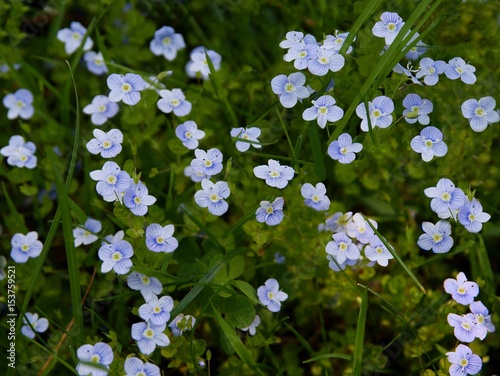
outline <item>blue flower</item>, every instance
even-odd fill
[[[7,157],[7,162],[9,165],[21,168],[25,167],[29,169],[35,168],[37,164],[37,158],[34,154],[36,150],[36,145],[32,142],[25,142],[23,136],[15,135],[10,138],[8,145],[0,149],[0,153],[2,156]]]
[[[221,172],[223,167],[222,163],[223,159],[223,155],[219,149],[215,148],[211,148],[205,152],[204,150],[200,149],[195,149],[195,159],[193,159],[191,163],[191,167],[197,172],[203,173],[209,177],[213,176]]]
[[[184,168],[184,175],[188,177],[194,182],[200,182],[204,179],[205,179],[209,178],[202,172],[195,171],[191,166],[188,166]]]
[[[177,126],[175,131],[176,135],[182,142],[185,147],[192,150],[197,148],[199,144],[199,140],[203,139],[205,135],[205,132],[197,128],[197,124],[193,121],[189,120]]]
[[[160,90],[158,94],[162,97],[157,101],[157,106],[161,111],[165,113],[169,113],[173,111],[175,115],[180,117],[188,115],[191,111],[192,107],[191,103],[185,99],[185,95],[183,93],[181,89],[174,89],[170,90]]]
[[[474,84],[477,79],[474,73],[476,71],[475,67],[471,65],[466,63],[463,59],[459,57],[455,57],[449,61],[445,68],[444,73],[448,79],[454,80],[459,78],[466,84]]]
[[[380,17],[381,21],[377,22],[372,29],[372,33],[376,36],[381,38],[385,38],[386,45],[391,45],[394,40],[405,23],[402,19],[397,13],[389,12],[385,12]]]
[[[398,63],[393,69],[394,72],[398,74],[403,74],[410,78],[413,83],[419,85],[424,85],[412,74],[413,70],[411,70],[412,68],[410,64],[408,64],[407,68],[403,67],[402,65]]]
[[[178,247],[178,243],[177,239],[172,236],[174,232],[174,225],[171,224],[164,226],[155,223],[149,225],[146,229],[146,245],[148,249],[154,252],[164,252],[169,253],[174,251]]]
[[[376,230],[378,226],[377,222],[369,218],[367,222],[360,213],[356,213],[350,217],[345,227],[347,235],[357,240],[361,243],[365,244],[369,244],[375,234],[374,231],[368,222],[369,221]]]
[[[439,60],[435,61],[429,58],[423,58],[420,62],[420,70],[416,73],[416,77],[419,78],[424,77],[424,84],[431,86],[436,85],[439,80],[439,75],[445,71],[446,65],[444,61]]]
[[[422,222],[422,228],[426,234],[421,234],[417,242],[419,247],[425,250],[431,250],[435,253],[445,253],[449,252],[454,243],[452,237],[450,236],[451,232],[451,226],[448,221],[440,220],[435,225],[430,222]]]
[[[156,198],[148,194],[148,189],[141,181],[136,184],[131,184],[129,188],[125,192],[123,198],[123,202],[127,208],[129,208],[134,215],[139,216],[144,216],[148,210],[148,206],[152,205],[156,202]]]
[[[325,228],[331,231],[332,232],[345,232],[347,231],[347,227],[346,227],[351,220],[352,214],[352,212],[348,212],[344,214],[342,212],[338,212],[333,215],[327,218],[325,222]]]
[[[120,153],[122,149],[123,135],[121,131],[117,129],[112,129],[108,132],[104,132],[98,129],[94,129],[93,134],[95,138],[89,141],[86,145],[87,150],[94,155],[99,154],[104,158],[114,158]]]
[[[41,333],[45,332],[48,328],[49,323],[46,318],[39,318],[38,314],[34,313],[26,312],[23,318],[23,323],[27,325],[22,326],[21,330],[22,334],[29,338],[34,339],[35,338],[35,334],[31,328],[28,324],[28,321],[36,332]]]
[[[237,140],[236,143],[236,147],[240,152],[244,152],[248,150],[251,145],[256,148],[261,148],[258,138],[261,134],[261,130],[257,127],[253,127],[247,128],[240,127],[238,128],[232,128],[230,133],[231,137],[238,138],[252,142],[248,142]]]
[[[303,32],[295,31],[288,31],[285,37],[286,39],[280,42],[279,47],[286,49],[292,48],[294,45],[301,44],[307,45],[308,44],[316,44],[316,39],[310,34],[308,34],[304,36]]]
[[[230,190],[228,185],[226,182],[220,181],[214,184],[209,179],[205,179],[201,181],[202,190],[195,192],[194,199],[197,205],[203,208],[207,207],[209,212],[214,215],[219,216],[223,215],[228,209],[228,203],[224,199],[228,198],[230,194]]]
[[[466,276],[463,272],[459,272],[456,278],[457,279],[449,278],[444,281],[444,288],[447,293],[452,295],[452,299],[458,303],[463,305],[467,305],[473,302],[475,297],[479,294],[479,288],[477,283],[468,281]]]
[[[491,216],[490,214],[483,212],[483,208],[481,204],[473,197],[472,201],[466,201],[463,206],[459,209],[458,216],[459,221],[467,230],[472,233],[476,233],[480,232],[482,228],[482,224],[490,220]]]
[[[286,108],[292,108],[296,104],[298,99],[300,100],[306,98],[310,95],[308,91],[304,86],[305,82],[305,77],[303,73],[299,72],[295,72],[288,76],[281,74],[273,78],[271,82],[272,91],[279,96],[280,103]]]
[[[420,135],[416,136],[411,140],[410,145],[412,149],[416,152],[421,154],[423,161],[428,162],[432,160],[434,156],[439,157],[446,155],[448,150],[447,146],[442,139],[443,139],[443,135],[441,131],[437,128],[433,126],[428,126],[421,131]]]
[[[480,357],[472,352],[472,351],[467,345],[459,344],[454,352],[447,352],[446,355],[448,360],[451,364],[449,370],[450,376],[460,376],[475,375],[481,370],[482,366],[482,361]]]
[[[146,321],[158,326],[165,324],[169,321],[170,317],[170,313],[173,309],[174,305],[173,299],[169,296],[164,296],[158,299],[154,294],[148,302],[140,306],[138,312],[140,317]]]
[[[131,73],[127,73],[125,76],[117,74],[112,74],[108,76],[107,81],[108,88],[112,91],[109,94],[109,100],[112,102],[118,102],[122,100],[125,104],[132,105],[136,105],[139,101],[141,97],[140,92],[144,89],[145,83],[141,76]]]
[[[31,118],[34,114],[33,99],[33,94],[29,90],[25,89],[18,89],[15,93],[11,93],[6,95],[3,99],[3,104],[8,110],[7,116],[9,120],[15,119],[19,117],[26,120]]]
[[[123,239],[124,235],[124,231],[118,231],[114,236],[108,235],[103,242],[98,252],[98,257],[103,263],[101,267],[101,272],[106,273],[113,269],[116,274],[127,274],[132,266],[132,262],[130,259],[134,253],[132,246],[129,242]]]
[[[272,226],[278,225],[283,220],[284,216],[283,210],[284,200],[282,197],[277,197],[272,203],[268,201],[261,201],[260,206],[256,211],[256,221]]]
[[[279,162],[270,158],[268,161],[268,165],[264,165],[258,166],[253,169],[254,175],[258,178],[265,179],[267,185],[281,189],[285,188],[287,185],[289,180],[293,178],[295,172],[292,167],[286,166],[281,166]]]
[[[181,336],[185,330],[189,331],[194,327],[196,320],[192,315],[185,315],[181,313],[180,313],[173,319],[169,325],[168,325],[171,330],[172,334],[177,337]]]
[[[76,248],[82,244],[87,245],[94,242],[99,238],[95,234],[100,232],[102,228],[101,222],[92,218],[88,218],[83,226],[73,229],[73,235],[75,239],[74,243]]]
[[[329,262],[329,268],[337,272],[341,270],[345,270],[345,269],[347,265],[351,266],[355,265],[358,261],[359,260],[354,260],[346,259],[343,263],[339,263],[335,257],[329,254],[327,255],[327,259]]]
[[[304,44],[298,43],[293,45],[283,57],[283,61],[289,62],[294,61],[294,67],[299,70],[307,69],[310,58],[311,59],[315,59],[319,48],[316,44]]]
[[[432,210],[441,218],[445,219],[451,217],[454,211],[458,211],[464,204],[466,199],[464,192],[459,188],[455,187],[454,183],[450,180],[445,178],[441,178],[435,187],[430,187],[425,189],[424,192],[427,197],[432,198],[430,205]]]
[[[254,319],[252,323],[247,327],[243,328],[240,329],[243,331],[248,331],[251,336],[255,335],[256,333],[256,328],[260,325],[261,321],[260,316],[256,314]]]
[[[338,33],[338,30],[336,30],[334,35],[326,35],[325,40],[324,40],[322,45],[321,46],[322,49],[332,49],[336,52],[338,53],[343,45],[349,34],[348,32],[344,33]],[[350,45],[348,49],[345,54],[350,54],[354,48]],[[353,42],[357,39],[354,37]]]
[[[472,129],[476,132],[481,132],[486,129],[488,125],[500,121],[500,115],[495,111],[496,103],[495,99],[489,96],[488,97],[484,97],[479,100],[473,99],[466,100],[462,105],[461,108],[463,116],[470,121],[470,125]]]
[[[126,172],[121,170],[121,169],[117,163],[109,161],[104,163],[102,170],[94,170],[89,174],[92,179],[97,182],[96,189],[97,193],[105,197],[108,196],[119,195],[120,193],[125,191],[130,187],[131,181],[130,175]]]
[[[328,95],[324,95],[315,100],[312,101],[313,106],[303,111],[302,118],[308,122],[317,118],[317,123],[321,128],[325,128],[327,122],[334,122],[339,120],[344,116],[344,111],[340,107],[335,105],[336,101],[332,96]]]
[[[475,316],[469,312],[468,314],[459,316],[459,315],[452,313],[448,313],[447,320],[450,326],[454,327],[454,334],[456,338],[460,341],[468,343],[472,342],[476,338],[484,339],[486,335],[486,332],[480,328],[476,326],[475,321]]]
[[[29,258],[35,258],[39,256],[42,250],[43,246],[42,242],[38,240],[38,233],[34,231],[25,234],[17,233],[12,237],[11,242],[12,247],[10,255],[13,260],[17,263],[26,263]]]
[[[94,345],[86,344],[79,347],[77,351],[77,356],[80,361],[75,368],[79,375],[106,376],[108,371],[102,370],[103,366],[107,370],[109,370],[109,365],[113,362],[114,356],[112,349],[108,344],[102,342],[98,342]]]
[[[83,58],[87,65],[87,69],[92,73],[97,75],[101,75],[108,72],[108,70],[102,54],[101,52],[89,51],[85,53]]]
[[[308,183],[303,184],[301,188],[301,195],[305,198],[304,203],[308,206],[318,211],[328,210],[330,205],[330,199],[326,195],[326,188],[324,184],[320,182],[321,183],[317,183],[315,187],[312,184]]]
[[[353,143],[352,138],[348,133],[344,133],[339,136],[338,140],[333,141],[328,148],[328,155],[333,159],[338,161],[343,164],[348,164],[355,160],[355,154],[361,151],[363,147],[361,143]]]
[[[114,117],[118,113],[119,107],[117,103],[111,102],[107,96],[102,95],[98,95],[93,98],[92,103],[88,105],[83,108],[83,112],[86,114],[91,115],[91,120],[93,124],[99,126],[103,124],[110,118]]]
[[[157,278],[153,277],[149,277],[137,272],[133,272],[127,276],[127,284],[131,289],[140,291],[145,301],[149,301],[153,295],[157,295],[161,293],[162,289],[162,284]]]
[[[276,252],[274,255],[274,260],[276,263],[277,264],[283,264],[285,261],[286,257],[279,252]]]
[[[212,50],[207,50],[202,46],[194,48],[190,55],[190,61],[186,65],[186,72],[189,78],[194,78],[200,75],[206,81],[209,77],[210,71],[207,60],[206,56],[207,54],[214,67],[215,71],[220,70],[221,64],[221,55],[216,52]]]
[[[322,76],[326,75],[329,71],[336,72],[342,69],[345,64],[345,58],[334,50],[333,49],[329,50],[320,48],[317,51],[317,55],[308,61],[308,68],[310,72],[314,75],[318,76]]]
[[[70,28],[66,28],[62,29],[57,32],[57,39],[65,44],[65,50],[67,54],[71,54],[75,52],[80,46],[83,40],[84,35],[86,34],[87,30],[80,22],[71,22]],[[93,48],[93,42],[91,38],[87,37],[84,45],[83,50],[87,51]]]
[[[157,56],[163,55],[167,60],[172,61],[176,58],[177,52],[182,49],[185,48],[185,44],[183,36],[175,31],[172,27],[167,26],[163,26],[154,33],[154,39],[150,43],[150,48],[153,54]]]
[[[418,41],[414,46],[410,48],[410,50],[406,53],[405,58],[408,60],[418,60],[422,54],[423,54],[427,51],[426,44],[421,41]],[[407,44],[407,46],[413,42],[421,35],[419,33],[415,33],[411,39]]]
[[[490,333],[495,332],[495,327],[491,321],[491,316],[487,308],[482,302],[478,301],[473,301],[469,306],[470,310],[475,317],[475,321],[477,326]]]
[[[272,312],[276,312],[280,311],[281,306],[281,302],[285,301],[289,295],[279,289],[279,284],[276,279],[271,278],[266,281],[264,285],[259,287],[257,290],[257,294],[260,302],[265,306]]]
[[[145,355],[151,355],[157,346],[162,347],[168,346],[170,342],[169,338],[163,332],[166,328],[166,324],[158,326],[154,325],[150,323],[140,322],[132,325],[131,330],[131,337],[138,342],[137,344],[141,353]]]
[[[377,126],[381,128],[385,128],[391,125],[393,118],[392,113],[394,110],[394,105],[393,101],[389,98],[385,96],[381,96],[374,98],[374,100],[368,103],[368,107],[371,127],[374,128]],[[356,114],[362,119],[361,126],[361,130],[368,132],[369,128],[368,117],[366,112],[365,103],[360,103],[356,109]]]
[[[431,101],[427,99],[422,99],[419,95],[415,94],[408,94],[403,101],[403,105],[405,108],[403,115],[406,121],[411,124],[418,122],[423,125],[427,125],[430,123],[430,119],[428,115],[433,111],[433,105]]]
[[[370,261],[377,262],[381,266],[387,267],[390,259],[394,259],[392,255],[382,241],[377,235],[371,236],[370,244],[365,247],[365,255]]]
[[[333,240],[328,243],[326,247],[326,252],[334,257],[339,264],[343,264],[346,260],[357,261],[360,257],[360,252],[358,248],[352,241],[345,233],[337,233],[332,235]]]
[[[148,362],[144,363],[143,361],[136,357],[130,357],[125,360],[124,366],[124,370],[126,374],[125,376],[160,376],[160,368],[156,365]]]

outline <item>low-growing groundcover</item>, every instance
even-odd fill
[[[498,325],[500,167],[497,157],[500,150],[498,99],[499,65],[498,1],[297,1],[53,1],[3,3],[0,54],[1,119],[1,248],[0,263],[2,375],[155,375],[166,374],[269,375],[492,375],[500,371]]]

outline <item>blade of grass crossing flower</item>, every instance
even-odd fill
[[[291,157],[292,159],[292,164],[294,169],[297,168],[297,174],[300,170],[300,168],[298,164],[298,160],[295,152],[295,148],[294,148],[290,137],[286,126],[281,115],[280,111],[278,107],[276,107],[276,112],[277,114],[286,136],[292,155]]]
[[[335,358],[339,359],[343,359],[348,361],[352,361],[353,360],[352,356],[344,354],[336,353],[331,353],[329,354],[325,354],[314,357],[304,361],[301,363],[309,363],[314,362],[319,360]]]
[[[361,376],[362,368],[362,362],[364,343],[365,328],[367,316],[368,306],[368,293],[366,288],[361,288],[361,301],[359,314],[357,323],[355,340],[355,344],[353,356],[353,376]]]
[[[479,272],[477,275],[482,277],[485,281],[484,289],[493,296],[495,292],[494,274],[492,268],[488,255],[484,242],[483,238],[481,234],[476,234],[479,241],[479,246],[475,247],[478,260],[478,267]]]

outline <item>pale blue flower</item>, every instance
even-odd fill
[[[284,264],[286,257],[279,252],[276,252],[274,255],[274,261],[278,264]]]
[[[329,146],[327,151],[329,156],[333,159],[338,161],[343,164],[348,164],[355,160],[355,154],[361,151],[363,147],[361,143],[353,143],[352,138],[348,133],[344,133],[339,136],[338,140],[333,141]]]
[[[276,312],[280,311],[281,307],[281,302],[285,301],[289,295],[279,289],[279,284],[277,280],[273,278],[266,280],[264,285],[259,287],[257,290],[257,294],[260,302],[265,306],[272,312]]]
[[[160,90],[158,94],[162,97],[157,101],[157,106],[162,112],[167,113],[173,112],[175,115],[180,117],[188,115],[191,111],[192,107],[191,103],[185,99],[185,96],[181,89],[174,89],[170,90]]]
[[[31,118],[34,114],[33,99],[33,94],[29,90],[25,89],[18,89],[15,93],[11,93],[6,95],[3,99],[3,105],[8,109],[7,118],[11,120],[19,117],[26,120]]]
[[[348,259],[352,261],[357,261],[360,257],[360,252],[357,246],[352,242],[351,238],[344,233],[337,233],[332,235],[333,240],[329,242],[326,246],[326,252],[331,255],[334,256],[338,264],[342,264]]]
[[[157,56],[163,55],[168,61],[173,61],[177,55],[177,51],[182,50],[186,46],[182,35],[174,32],[176,31],[171,27],[167,26],[163,26],[154,33],[154,39],[150,43],[150,48],[153,54]]]
[[[25,142],[24,138],[19,135],[15,135],[10,138],[8,145],[0,149],[0,154],[5,157],[7,157],[7,162],[9,165],[21,168],[25,167],[29,169],[35,168],[37,164],[37,158],[34,154],[36,150],[36,145],[32,142]]]
[[[433,126],[428,126],[421,131],[420,135],[416,136],[411,140],[410,145],[412,149],[416,152],[421,154],[423,161],[428,162],[432,160],[434,156],[441,157],[447,154],[448,149],[447,145],[443,142],[443,135],[441,131],[437,128]]]
[[[309,91],[304,87],[305,81],[305,75],[300,72],[295,72],[288,76],[281,74],[273,78],[271,82],[272,91],[279,96],[280,103],[286,108],[292,108],[297,102],[297,100],[301,100],[310,96]]]
[[[80,22],[71,22],[70,27],[62,29],[57,32],[57,39],[65,44],[65,50],[67,54],[71,54],[75,52],[80,46],[83,40],[84,35],[86,34],[87,30]],[[93,48],[93,42],[91,38],[87,37],[84,45],[83,50],[87,51]]]
[[[76,369],[78,375],[87,376],[105,376],[108,372],[102,369],[103,366],[108,371],[111,363],[113,362],[114,356],[111,346],[102,342],[98,342],[94,345],[86,344],[79,347],[77,351],[77,356],[80,362],[77,364]]]
[[[258,178],[265,179],[267,185],[281,189],[285,188],[293,177],[295,172],[292,167],[286,166],[281,166],[279,162],[270,158],[268,161],[268,165],[264,165],[258,166],[253,169],[254,175]]]
[[[355,265],[358,261],[358,259],[354,260],[346,259],[343,263],[339,263],[336,258],[332,255],[328,254],[327,257],[328,262],[329,260],[329,268],[337,272],[341,270],[345,270],[345,269],[347,265],[351,266]]]
[[[195,149],[195,159],[193,159],[191,163],[191,167],[196,171],[204,174],[208,177],[214,176],[222,171],[223,167],[222,163],[223,159],[223,155],[219,149],[215,148],[211,148],[205,152],[204,150],[200,149]]]
[[[149,355],[153,353],[156,347],[156,346],[163,347],[170,345],[170,341],[166,334],[163,333],[166,328],[166,324],[158,326],[150,323],[140,322],[132,325],[131,330],[131,337],[138,342],[137,344],[141,353],[145,355]]]
[[[467,99],[461,106],[462,113],[465,118],[469,120],[471,128],[476,132],[481,132],[485,130],[489,124],[495,123],[500,120],[499,114],[495,111],[496,103],[495,99],[490,96],[484,97],[478,100],[474,99]]]
[[[243,152],[247,151],[251,145],[256,148],[260,148],[262,147],[259,143],[258,137],[262,134],[260,129],[256,127],[252,127],[248,128],[238,127],[240,128],[232,128],[230,133],[231,137],[238,138],[252,142],[248,142],[237,140],[235,145],[238,151]]]
[[[100,154],[104,158],[114,158],[120,153],[122,149],[123,135],[121,131],[117,129],[112,129],[108,132],[104,132],[98,129],[94,129],[93,134],[95,138],[90,140],[86,145],[87,150],[91,153],[95,155]]]
[[[251,336],[255,335],[256,333],[256,328],[260,325],[261,321],[260,316],[256,314],[254,319],[252,323],[247,327],[243,328],[240,329],[243,331],[248,331]]]
[[[303,184],[301,188],[301,194],[304,199],[304,203],[308,206],[318,211],[324,211],[329,209],[330,204],[330,200],[326,194],[326,188],[324,184],[320,182],[321,183],[317,183],[315,187],[312,184],[308,183]]]
[[[73,235],[75,239],[74,242],[76,248],[82,244],[87,245],[94,242],[99,239],[95,234],[99,233],[102,229],[102,225],[100,221],[90,218],[88,218],[83,226],[84,227],[76,227],[73,231]]]
[[[131,184],[129,188],[125,192],[123,198],[123,202],[126,207],[130,209],[133,214],[137,216],[143,216],[148,212],[148,207],[154,204],[157,199],[153,196],[148,194],[148,189],[141,181],[136,184]]]
[[[92,73],[97,75],[101,75],[108,72],[108,70],[102,54],[101,52],[89,51],[85,53],[83,58],[87,65],[87,69]]]
[[[441,218],[445,219],[451,217],[454,211],[459,210],[464,204],[466,200],[464,192],[459,188],[455,187],[454,183],[450,179],[442,178],[437,183],[436,187],[430,187],[425,189],[424,192],[427,197],[432,198],[430,205],[432,210]]]
[[[464,204],[459,210],[458,215],[458,220],[469,232],[473,233],[477,233],[481,231],[483,223],[487,222],[491,219],[491,215],[487,213],[483,212],[483,208],[481,204],[474,198],[472,198],[472,201],[467,200]]]
[[[188,177],[194,182],[200,182],[204,179],[205,179],[209,178],[202,172],[196,171],[190,166],[186,166],[184,169],[184,175]]]
[[[42,250],[43,246],[42,242],[38,240],[38,233],[34,231],[25,234],[17,233],[12,237],[11,242],[12,249],[10,255],[13,260],[17,263],[26,263],[30,257],[35,258],[39,256]]]
[[[316,39],[310,34],[308,34],[304,36],[304,32],[294,31],[288,31],[285,37],[286,39],[280,42],[279,47],[286,49],[292,48],[294,45],[299,44],[314,44],[316,43]]]
[[[425,250],[431,250],[435,253],[445,253],[449,252],[454,242],[451,236],[451,226],[449,222],[444,220],[439,220],[435,225],[430,222],[422,222],[422,228],[425,233],[420,236],[417,242],[419,247]]]
[[[392,112],[394,111],[394,102],[389,98],[385,96],[378,96],[372,101],[368,102],[368,108],[371,128],[379,127],[382,128],[386,128],[391,125],[393,118]],[[358,117],[362,119],[361,126],[361,130],[368,132],[369,128],[368,120],[368,116],[366,112],[365,103],[360,103],[356,109],[356,113]]]
[[[336,30],[334,35],[326,35],[325,39],[320,47],[323,49],[332,49],[336,52],[339,52],[349,34],[348,32],[344,33],[338,33],[338,30]],[[346,54],[350,54],[351,53],[353,49],[352,45],[351,45],[346,52]],[[357,39],[354,37],[353,42]]]
[[[487,308],[482,302],[478,301],[473,301],[469,306],[470,310],[475,317],[475,321],[477,326],[491,333],[495,332],[495,327],[491,321],[491,316]]]
[[[405,108],[403,115],[406,121],[411,124],[418,122],[423,125],[427,125],[430,123],[430,119],[428,115],[433,111],[433,104],[430,100],[426,99],[422,99],[418,94],[408,94],[403,101],[403,105]]]
[[[418,41],[414,46],[410,48],[410,50],[406,53],[405,58],[408,60],[413,60],[411,61],[417,60],[427,51],[426,44],[421,41]],[[415,33],[411,39],[407,44],[407,46],[417,39],[420,35],[419,32]]]
[[[346,231],[347,235],[357,240],[361,243],[366,244],[370,243],[375,233],[370,225],[363,217],[360,213],[356,213],[350,217],[346,225]],[[373,227],[376,229],[378,228],[377,222],[372,219],[368,219]]]
[[[192,315],[185,315],[181,313],[174,318],[169,325],[168,325],[171,330],[171,331],[174,336],[178,337],[182,335],[184,331],[188,331],[192,329],[194,327],[196,320]]]
[[[111,91],[109,94],[109,100],[112,102],[117,102],[122,101],[126,104],[131,105],[136,105],[139,101],[141,97],[140,92],[144,89],[145,83],[141,76],[132,73],[128,73],[124,76],[120,74],[112,74],[108,76],[107,81],[108,86]]]
[[[201,183],[202,189],[196,192],[194,196],[195,201],[197,205],[203,208],[207,208],[210,213],[214,215],[219,216],[223,215],[228,209],[228,203],[224,199],[228,198],[230,194],[230,190],[228,185],[226,182],[220,181],[214,184],[209,179],[204,179]]]
[[[436,85],[439,80],[439,75],[445,71],[446,65],[445,61],[439,60],[435,61],[429,58],[423,58],[420,62],[420,70],[416,73],[416,77],[419,78],[424,77],[424,84],[431,86]]]
[[[149,301],[153,295],[157,295],[161,293],[163,287],[161,283],[157,278],[153,277],[149,277],[137,272],[133,272],[127,276],[127,284],[131,289],[140,291],[145,301]]]
[[[459,78],[466,84],[474,84],[477,79],[474,73],[476,71],[475,67],[467,63],[460,57],[455,57],[449,61],[445,68],[444,73],[447,78],[454,80]]]
[[[121,169],[115,162],[108,161],[104,163],[102,170],[94,170],[89,174],[92,179],[97,182],[96,189],[97,193],[105,197],[108,196],[119,195],[119,193],[126,191],[130,187],[131,179],[129,174]]]
[[[344,116],[344,111],[340,107],[335,105],[336,101],[332,96],[328,95],[324,95],[315,100],[312,101],[313,106],[303,111],[302,117],[304,120],[309,121],[316,119],[318,124],[321,128],[325,128],[327,122],[334,122],[339,120]]]
[[[173,309],[174,305],[173,299],[169,296],[164,296],[158,299],[154,294],[146,303],[140,306],[138,312],[140,317],[145,320],[155,325],[161,325],[165,324],[169,321],[170,317],[170,313]]]
[[[284,217],[283,209],[284,201],[283,197],[277,197],[272,203],[268,201],[261,201],[259,207],[256,212],[256,219],[258,222],[265,223],[270,226],[274,226],[280,224]]]
[[[314,44],[303,44],[300,43],[293,45],[283,57],[283,61],[289,62],[294,61],[294,67],[299,70],[306,69],[310,60],[316,58],[319,47]]]
[[[482,361],[480,357],[472,352],[472,351],[467,345],[459,344],[454,352],[448,352],[446,353],[448,361],[452,364],[449,369],[450,376],[461,376],[474,375],[480,372],[482,365]]]
[[[146,245],[148,249],[154,252],[164,252],[169,253],[174,251],[178,247],[178,243],[177,239],[173,237],[174,229],[175,231],[174,225],[170,224],[165,226],[161,226],[160,224],[154,223],[149,225],[146,229]]]
[[[86,114],[91,115],[91,120],[93,124],[99,126],[103,124],[110,118],[114,117],[118,113],[119,107],[117,103],[110,101],[108,97],[103,95],[98,95],[93,98],[92,103],[88,105],[83,108],[83,112]]]
[[[308,68],[310,72],[314,75],[318,76],[322,76],[326,75],[329,71],[333,72],[337,72],[342,69],[345,64],[345,58],[334,50],[333,49],[329,50],[319,48],[317,51],[317,55],[313,58],[308,61]]]
[[[402,19],[397,13],[389,12],[385,12],[380,17],[381,21],[377,22],[372,29],[372,33],[376,36],[381,38],[385,38],[385,45],[391,45],[394,40],[405,23]]]
[[[194,48],[190,55],[190,61],[186,65],[186,72],[189,78],[194,78],[200,75],[205,80],[209,79],[210,69],[207,60],[207,55],[212,63],[215,70],[216,71],[220,70],[221,66],[221,55],[216,52],[212,50],[207,50],[202,46]]]
[[[120,230],[114,236],[110,235],[105,238],[98,252],[98,257],[103,263],[101,267],[101,272],[106,273],[112,270],[117,274],[123,275],[128,273],[132,266],[132,262],[130,259],[134,253],[132,246],[127,240],[123,240],[124,232]]]
[[[459,272],[456,278],[457,279],[449,278],[444,281],[444,288],[447,293],[452,295],[452,299],[458,303],[463,305],[467,305],[473,302],[475,297],[479,294],[479,288],[477,283],[468,281],[466,276],[463,272]]]
[[[177,126],[175,131],[176,135],[181,141],[185,147],[191,150],[195,149],[199,146],[199,141],[205,137],[205,132],[197,128],[197,124],[193,121],[189,120]]]
[[[452,313],[448,313],[447,320],[450,326],[454,328],[454,334],[457,339],[462,342],[471,343],[476,337],[482,340],[486,337],[486,332],[480,328],[475,324],[475,316],[471,313],[464,315],[459,315]]]
[[[365,255],[370,261],[377,262],[381,266],[386,267],[388,264],[390,259],[393,259],[393,255],[389,251],[380,238],[376,235],[371,237],[370,242],[365,248]]]
[[[125,376],[160,376],[160,368],[156,365],[148,362],[144,363],[143,361],[136,357],[130,357],[125,360],[124,366],[124,370],[126,374]]]
[[[21,333],[29,338],[33,339],[35,338],[35,334],[32,329],[28,324],[28,321],[36,332],[41,333],[45,332],[48,328],[49,324],[48,320],[45,318],[39,318],[38,314],[34,313],[26,312],[23,318],[23,323],[25,324],[21,329]]]
[[[411,66],[409,62],[407,68],[403,67],[401,64],[397,63],[393,70],[395,73],[405,75],[410,78],[413,83],[422,86],[423,84],[413,75],[413,71]]]
[[[352,212],[348,212],[344,214],[342,212],[338,212],[333,215],[327,218],[325,222],[325,227],[326,229],[331,231],[332,232],[346,232],[348,223],[350,223],[352,215]]]

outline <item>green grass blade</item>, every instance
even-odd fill
[[[483,238],[480,233],[476,235],[479,241],[479,244],[476,248],[475,255],[471,256],[472,257],[477,256],[478,260],[478,276],[480,276],[485,280],[485,284],[483,288],[490,294],[495,296],[495,290],[494,275],[493,271],[488,255],[484,242]]]
[[[349,361],[353,361],[353,357],[349,355],[337,353],[328,353],[330,354],[325,354],[314,357],[304,361],[301,363],[309,363],[314,362],[320,360],[333,358],[342,359]]]
[[[315,167],[316,174],[319,181],[324,181],[326,178],[326,169],[324,161],[324,156],[322,151],[322,147],[318,130],[316,124],[310,123],[308,127],[308,132],[311,149]]]
[[[29,232],[28,228],[27,228],[25,223],[24,218],[17,210],[8,193],[4,184],[2,182],[2,185],[4,193],[7,203],[7,205],[11,214],[15,219],[19,227],[18,228],[25,234]]]
[[[357,325],[353,358],[353,376],[361,376],[363,355],[364,342],[365,328],[367,316],[368,306],[368,292],[366,288],[361,288],[361,302]]]
[[[296,337],[301,344],[307,351],[310,355],[313,355],[315,352],[307,340],[296,330],[290,325],[285,322],[284,323],[284,324]]]
[[[280,111],[278,107],[276,107],[276,112],[279,119],[281,125],[285,133],[290,149],[292,156],[291,155],[292,161],[292,166],[295,170],[296,168],[296,173],[300,173],[300,167],[298,163],[298,159],[292,142],[290,137],[286,126],[281,115]]]

